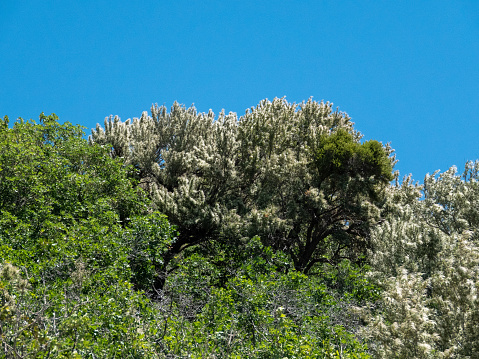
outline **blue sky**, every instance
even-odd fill
[[[170,107],[175,100],[188,106],[194,103],[199,111],[234,111],[240,115],[263,99],[286,96],[289,102],[300,102],[310,97],[331,102],[350,115],[365,138],[391,143],[400,162],[396,165],[402,176],[411,172],[415,179],[421,181],[426,173],[456,165],[462,169],[465,160],[479,159],[479,1],[473,1],[253,1],[117,1],[20,0],[0,2],[0,116],[37,118],[41,112],[57,114],[61,120],[83,125],[90,129],[111,113],[124,119],[138,116],[155,102]]]

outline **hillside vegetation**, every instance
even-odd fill
[[[7,117],[0,121],[0,358],[426,358],[479,358],[479,341],[479,162],[468,162],[462,175],[455,168],[425,177],[423,186],[408,177],[399,182],[392,148],[377,141],[364,141],[346,113],[333,110],[331,104],[309,100],[296,105],[278,99],[262,101],[243,115],[202,113],[175,103],[170,110],[154,105],[150,113],[126,122],[111,116],[85,140],[82,126],[60,123],[56,115],[41,115],[38,123],[19,119],[11,125]]]

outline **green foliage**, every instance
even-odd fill
[[[131,178],[130,169],[110,157],[108,150],[99,146],[91,146],[84,140],[81,128],[67,123],[60,125],[54,115],[46,117],[41,115],[41,124],[21,120],[14,123],[12,128],[3,125],[0,130],[0,283],[0,358],[43,358],[50,357],[69,358],[90,356],[95,357],[143,357],[152,355],[150,343],[142,335],[138,315],[148,302],[145,297],[132,291],[130,281],[132,274],[130,267],[133,258],[125,227],[131,218],[145,211],[148,203]],[[167,227],[166,221],[161,217],[163,227],[157,226],[162,229]]]
[[[138,319],[145,310],[146,301],[144,297],[133,292],[127,282],[119,280],[112,284],[94,289],[88,286],[100,284],[99,278],[91,277],[83,264],[79,262],[71,275],[71,280],[40,288],[31,288],[21,276],[19,270],[9,264],[3,265],[0,269],[0,290],[1,308],[0,333],[1,337],[0,358],[45,358],[49,357],[62,358],[105,357],[152,357],[154,353],[150,343],[146,340]]]
[[[128,172],[120,162],[109,158],[107,150],[99,146],[89,146],[82,137],[83,133],[81,128],[67,123],[60,125],[54,115],[46,117],[41,115],[41,125],[23,121],[14,123],[12,129],[4,128],[0,132],[0,207],[4,212],[8,212],[20,219],[27,219],[37,230],[48,216],[56,216],[66,225],[68,221],[88,218],[98,213],[110,210],[118,214],[122,222],[130,216],[143,210],[138,204],[138,195],[128,177]]]
[[[60,125],[54,115],[48,117],[42,116],[40,125],[33,122],[17,121],[11,129],[4,127],[0,133],[0,213],[0,235],[1,241],[0,258],[25,267],[36,282],[66,278],[76,260],[82,259],[88,263],[88,267],[97,269],[117,267],[121,271],[127,264],[125,246],[117,238],[128,218],[145,210],[145,200],[129,178],[128,171],[119,161],[110,158],[106,149],[96,146],[90,146],[83,138],[81,128],[67,124]]]
[[[335,180],[344,180],[345,175],[349,177],[361,176],[366,178],[373,177],[379,182],[387,183],[393,179],[391,162],[379,141],[372,140],[361,144],[355,141],[353,134],[343,129],[339,130],[329,135],[321,135],[316,148],[314,148],[315,164],[318,171],[319,180],[322,181],[329,177]]]
[[[322,270],[320,276],[325,283],[337,296],[356,301],[361,304],[366,303],[374,303],[380,299],[380,293],[381,289],[367,278],[366,275],[371,269],[371,267],[367,265],[359,266],[355,265],[348,260],[344,260],[336,266],[332,268],[328,266]]]
[[[137,289],[147,291],[153,290],[155,281],[162,273],[157,271],[164,266],[163,258],[176,239],[177,235],[176,231],[170,225],[165,216],[157,212],[146,215],[135,217],[131,222],[127,231],[125,231],[124,240],[129,252],[129,261],[132,273],[132,281]]]
[[[199,357],[252,358],[340,358],[369,358],[365,347],[352,333],[359,323],[348,309],[352,302],[337,299],[318,278],[309,277],[294,270],[283,272],[279,271],[289,260],[281,253],[276,253],[261,244],[258,237],[245,246],[241,265],[230,268],[234,274],[221,286],[211,286],[220,274],[213,263],[197,254],[187,257],[179,269],[168,278],[165,289],[173,302],[163,304],[162,308],[169,308],[167,324],[162,348],[171,355]]]

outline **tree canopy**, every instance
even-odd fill
[[[87,142],[82,127],[60,122],[56,116],[40,114],[40,122],[0,119],[0,358],[185,358],[475,358],[479,350],[479,245],[479,161],[466,163],[463,175],[455,167],[426,176],[422,186],[406,176],[401,183],[393,171],[395,160],[391,147],[374,140],[364,141],[346,113],[333,109],[331,104],[309,100],[296,105],[276,99],[262,101],[239,118],[234,114],[202,113],[175,103],[170,110],[156,106],[139,118],[123,122],[117,117],[106,118],[104,129],[98,125]]]
[[[122,122],[118,117],[105,119],[105,128],[97,126],[90,137],[91,143],[110,144],[112,155],[137,168],[140,183],[147,188],[154,203],[179,229],[179,239],[172,248],[170,257],[191,245],[204,244],[214,239],[237,243],[258,234],[265,244],[287,252],[292,258],[297,269],[306,273],[318,262],[338,263],[343,258],[358,259],[368,247],[370,226],[379,220],[383,189],[393,179],[392,170],[394,162],[391,149],[376,141],[360,142],[361,136],[354,128],[347,114],[332,109],[332,104],[309,100],[300,104],[290,104],[286,100],[276,98],[272,102],[265,100],[238,119],[235,114],[220,114],[216,119],[213,113],[198,113],[194,107],[186,108],[175,103],[169,113],[165,107],[152,106],[150,117],[144,112],[141,118]]]

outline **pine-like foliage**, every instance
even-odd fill
[[[337,263],[346,257],[356,261],[369,245],[369,229],[379,218],[380,208],[384,200],[384,189],[392,178],[393,157],[389,157],[392,151],[375,140],[360,144],[361,137],[346,114],[332,109],[332,104],[309,100],[300,104],[292,104],[277,98],[272,101],[265,100],[238,119],[235,114],[221,114],[216,119],[213,113],[198,113],[194,107],[187,108],[175,103],[169,113],[165,107],[152,106],[150,117],[144,112],[142,118],[121,122],[118,117],[106,119],[104,129],[98,125],[90,137],[91,142],[110,145],[114,156],[137,168],[141,185],[148,190],[159,211],[166,214],[171,222],[178,226],[180,236],[166,257],[165,264],[185,247],[217,240],[240,244],[241,239],[259,235],[265,244],[284,251],[292,257],[296,269],[307,273],[318,263]]]
[[[459,176],[455,167],[441,174],[437,172],[425,178],[424,186],[413,185],[408,177],[402,185],[390,189],[389,215],[388,220],[373,231],[373,251],[369,254],[372,266],[371,279],[384,288],[383,301],[373,310],[367,311],[370,323],[366,331],[374,343],[373,347],[379,357],[396,358],[477,358],[479,345],[478,326],[478,305],[477,292],[479,284],[479,187],[478,178],[479,162],[468,162],[463,176]]]

